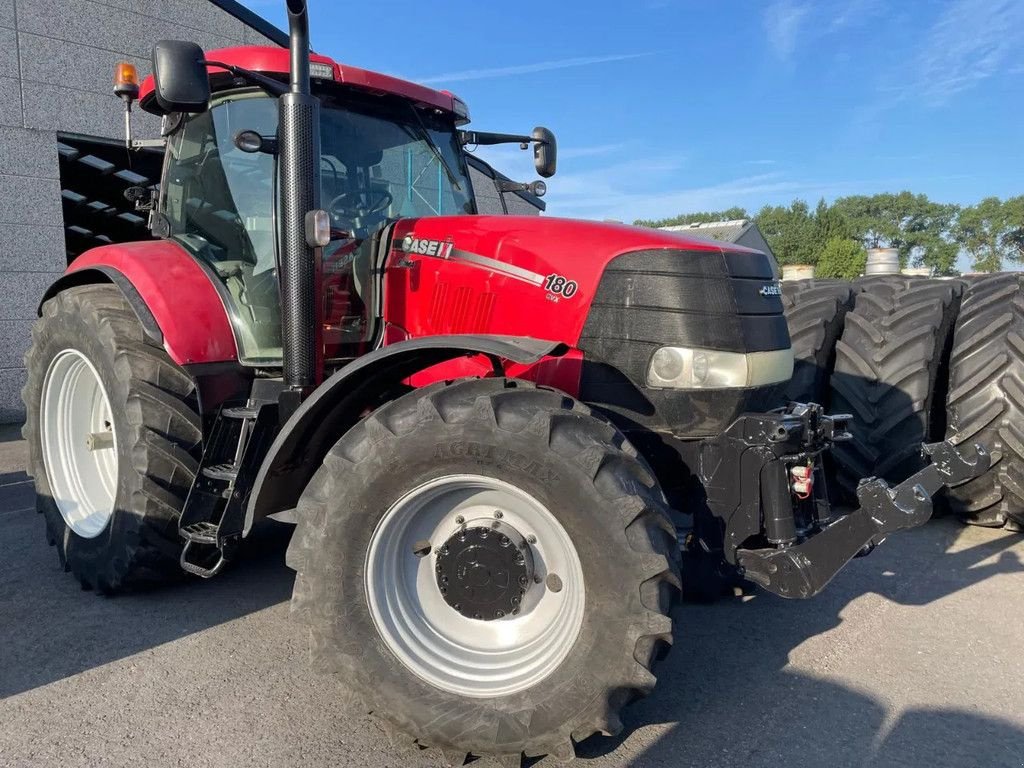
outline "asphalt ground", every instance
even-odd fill
[[[822,595],[808,602],[789,602],[761,592],[708,606],[685,605],[678,610],[676,648],[658,671],[659,686],[653,696],[626,711],[626,732],[617,738],[594,737],[578,745],[580,768],[623,766],[808,766],[1024,766],[1024,537],[940,520],[891,538],[870,556],[853,562]],[[191,581],[153,593],[106,598],[80,590],[47,544],[24,469],[25,448],[14,429],[0,429],[0,766],[441,766],[442,755],[390,740],[375,720],[350,708],[336,680],[308,670],[305,638],[288,617],[293,574],[283,564],[288,528],[264,529],[245,558],[212,581]]]

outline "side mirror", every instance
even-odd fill
[[[156,101],[164,112],[200,113],[207,110],[210,97],[210,87],[202,49],[195,43],[176,40],[159,40],[152,49],[152,62]]]
[[[549,178],[555,174],[557,163],[557,149],[555,136],[548,128],[538,126],[533,129],[531,136],[534,141],[533,147],[536,172],[542,177]]]

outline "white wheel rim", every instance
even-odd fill
[[[109,399],[95,367],[80,351],[68,349],[57,354],[51,362],[44,380],[41,402],[41,444],[48,483],[54,502],[69,528],[82,538],[94,538],[105,529],[113,513],[117,486],[117,445]],[[106,436],[108,432],[110,442],[96,442],[96,436]]]
[[[535,685],[557,669],[574,645],[583,622],[585,598],[583,572],[575,547],[559,521],[534,497],[506,482],[478,475],[456,475],[438,478],[410,491],[394,503],[377,525],[367,551],[365,577],[367,600],[375,626],[390,650],[414,674],[440,689],[470,697],[487,698],[511,694]],[[485,621],[465,617],[445,602],[435,576],[435,562],[440,546],[462,527],[456,518],[462,518],[466,526],[495,520],[500,511],[500,520],[526,537],[537,537],[530,545],[535,574],[540,582],[532,584],[523,597],[519,614]],[[433,548],[430,554],[419,558],[413,551],[418,541],[431,541]],[[558,575],[562,588],[555,593],[545,584],[549,575]]]

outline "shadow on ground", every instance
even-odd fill
[[[284,551],[291,528],[268,522],[248,544],[243,560],[214,580],[204,581],[193,579],[153,592],[107,597],[82,590],[77,582],[59,566],[55,549],[46,544],[42,518],[31,510],[11,511],[8,501],[11,486],[0,486],[0,644],[3,660],[0,664],[0,699],[19,693],[202,631],[290,599],[294,573],[284,565]]]
[[[879,595],[899,606],[925,606],[975,586],[997,574],[1021,574],[1024,566],[1013,547],[1022,541],[1019,536],[994,532],[982,543],[952,552],[944,551],[961,530],[958,522],[941,518],[920,532],[895,536],[870,557],[852,563],[823,594],[810,601],[788,601],[760,591],[745,598],[708,605],[683,605],[676,615],[678,639],[671,655],[658,670],[659,685],[654,694],[625,713],[626,732],[616,738],[594,737],[578,745],[579,756],[611,765],[660,766],[864,766],[953,766],[960,768],[1024,765],[1024,729],[1019,727],[1024,691],[1005,721],[968,711],[983,693],[970,678],[961,690],[962,707],[911,708],[892,718],[893,705],[872,696],[868,680],[862,691],[786,667],[795,648],[843,624],[848,604],[868,592]],[[912,630],[896,628],[883,616],[869,617],[860,634],[844,635],[825,655],[833,655],[836,667],[848,666],[846,656],[874,646],[873,630],[901,637]],[[922,651],[910,649],[904,657],[877,660],[873,672],[890,667],[894,675],[885,690],[898,700],[902,686],[913,686],[920,669],[914,655]],[[635,729],[654,725],[661,734],[649,745],[620,760],[619,749]],[[954,686],[964,672],[949,665],[957,649],[933,648],[926,665],[945,665]],[[972,626],[963,626],[953,631],[967,644],[972,641]],[[977,612],[999,612],[999,607],[977,605]],[[995,663],[992,658],[979,658],[980,665]],[[907,646],[918,638],[907,636]]]
[[[894,537],[869,558],[854,562],[820,597],[808,602],[786,601],[764,593],[707,606],[689,605],[679,608],[677,647],[659,670],[659,686],[653,696],[625,712],[626,731],[619,738],[592,738],[578,745],[582,764],[662,766],[1019,766],[1024,758],[1024,730],[1014,724],[966,711],[978,690],[964,692],[964,707],[910,708],[891,720],[892,707],[865,691],[786,668],[792,653],[804,643],[842,625],[847,606],[870,592],[901,606],[927,606],[998,575],[1024,571],[1014,547],[1020,537],[995,533],[972,546],[946,551],[961,529],[953,520],[939,520],[922,531]],[[288,528],[270,523],[253,541],[244,559],[212,581],[191,580],[156,592],[108,598],[81,592],[77,583],[59,568],[54,550],[45,543],[42,520],[31,509],[31,488],[23,472],[0,474],[0,699],[48,684],[262,610],[290,598],[293,575],[283,564]],[[418,760],[409,751],[381,745],[381,765],[388,764],[390,752],[410,766]],[[870,638],[870,625],[861,639],[855,634],[833,650],[837,660]],[[287,698],[287,692],[270,689],[265,696]],[[938,652],[935,663],[949,664],[949,656]],[[654,736],[630,735],[639,729],[654,730]],[[374,740],[374,733],[351,738]]]

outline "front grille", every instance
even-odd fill
[[[756,390],[693,392],[645,389],[646,374],[653,351],[665,344],[745,353],[788,348],[789,338],[780,297],[773,292],[777,280],[770,257],[760,253],[660,249],[631,252],[615,258],[605,270],[578,344],[586,357],[581,394],[589,402],[605,406],[633,422],[681,433],[715,434],[747,406],[762,405],[772,387]]]

